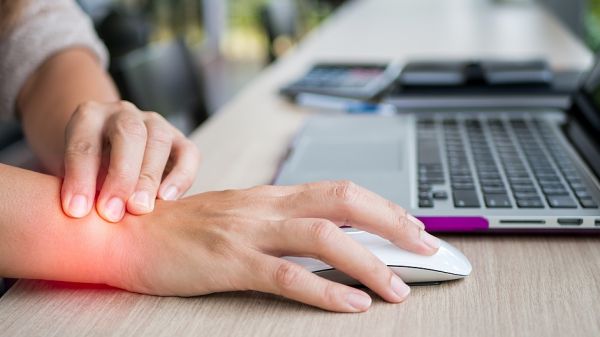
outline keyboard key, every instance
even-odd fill
[[[515,192],[514,195],[516,199],[526,199],[524,200],[530,199],[539,199],[539,195],[537,193],[525,192]]]
[[[418,179],[419,184],[443,184],[445,181],[445,179],[441,176],[420,176]]]
[[[536,174],[537,179],[538,178],[540,183],[560,183],[560,180],[558,176],[554,173],[544,173],[542,174]]]
[[[542,203],[541,199],[537,198],[539,199],[527,199],[523,200],[519,199],[517,201],[517,206],[520,208],[544,208],[544,204]]]
[[[564,195],[568,195],[569,194],[567,190],[564,188],[548,188],[542,187],[542,190],[544,194],[552,196]]]
[[[431,185],[427,184],[420,184],[418,190],[419,188],[419,192],[427,192],[431,191],[432,188]]]
[[[586,185],[582,183],[571,183],[570,185],[573,190],[584,190],[586,189]]]
[[[507,176],[512,177],[518,177],[518,176],[528,172],[526,168],[523,164],[519,164],[519,166],[510,166],[506,164],[504,164],[506,172],[507,172]],[[516,159],[513,158],[502,158],[503,163],[512,162]],[[528,173],[526,177],[529,177]]]
[[[507,195],[505,194],[492,194],[488,195],[485,195],[484,197],[486,205],[489,208],[510,208],[512,207],[509,199]]]
[[[479,208],[480,204],[478,198],[477,193],[474,189],[472,190],[459,190],[453,191],[453,195],[454,203],[455,207],[460,208]]]
[[[532,184],[517,184],[511,186],[514,192],[536,192],[535,186]]]
[[[419,169],[421,169],[431,171],[441,171],[443,170],[443,166],[440,164],[421,164],[419,165]]]
[[[443,120],[444,127],[445,126],[457,126],[457,121],[454,119],[447,119]]]
[[[434,192],[433,193],[433,198],[437,200],[444,200],[448,199],[448,195],[447,192],[443,191],[436,191]]]
[[[510,178],[529,178],[529,173],[526,171],[507,171],[507,177]]]
[[[453,183],[452,186],[453,189],[458,190],[473,190],[475,189],[475,185],[472,183]]]
[[[470,168],[465,162],[466,159],[462,160],[461,160],[455,163],[451,161],[449,163],[450,171],[454,173],[457,172],[471,172]]]
[[[501,186],[482,186],[482,190],[484,194],[506,194],[506,190],[505,187]]]
[[[460,183],[469,184],[473,184],[473,178],[469,176],[452,176],[451,179],[453,183]]]
[[[479,178],[482,179],[493,179],[498,180],[502,178],[498,172],[480,172],[479,174]]]
[[[470,169],[456,169],[450,168],[450,175],[453,176],[471,176],[471,172]]]
[[[531,183],[531,181],[529,178],[513,177],[509,177],[509,180],[511,184],[524,184]]]
[[[575,191],[577,198],[582,199],[587,199],[591,198],[591,196],[588,192],[587,190],[578,190],[580,191]]]
[[[443,178],[444,175],[442,171],[441,170],[439,171],[420,171],[419,174],[420,177],[426,177],[434,179],[439,178]]]
[[[589,198],[581,198],[579,200],[583,208],[598,208],[598,205],[593,199]]]
[[[420,199],[419,202],[419,207],[422,208],[432,208],[433,206],[433,201],[430,199]]]
[[[503,157],[504,164],[506,165],[506,170],[510,172],[513,171],[526,171],[526,168],[523,163],[520,162],[518,157]]]
[[[504,185],[502,181],[503,180],[495,179],[481,179],[480,182],[482,186],[490,186],[503,187]]]
[[[551,208],[577,208],[577,204],[575,202],[570,196],[566,195],[567,196],[559,195],[552,195],[547,197],[547,200]]]
[[[431,126],[431,127],[433,126],[435,122],[434,119],[430,118],[421,118],[417,120],[419,128],[420,127],[423,126],[427,127]]]
[[[481,126],[480,120],[472,118],[470,119],[465,120],[465,124],[467,127],[471,127],[480,128]]]
[[[581,178],[579,176],[575,175],[566,175],[565,178],[571,185],[576,184],[583,184],[583,182]]]
[[[540,186],[543,188],[557,189],[558,188],[564,188],[564,185],[559,181],[557,182],[539,182]]]
[[[538,166],[532,165],[532,171],[533,169],[535,175],[539,177],[546,176],[555,175],[556,173],[557,172],[553,169],[546,166]],[[532,158],[529,158],[531,163]],[[545,165],[550,165],[549,163]]]

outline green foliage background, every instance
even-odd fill
[[[158,29],[161,36],[167,34],[188,35],[190,31],[196,30],[195,35],[199,35],[197,30],[202,30],[202,0],[114,0],[135,10],[140,10],[150,17]],[[260,25],[260,9],[270,0],[221,0],[228,2],[228,23],[231,28],[238,29],[249,29],[256,30]],[[300,31],[305,32],[311,29],[323,20],[333,10],[327,2],[316,0],[296,0],[300,21]]]
[[[600,51],[600,0],[588,0],[586,13],[584,18],[585,22],[586,34],[586,41],[589,47],[595,52]]]

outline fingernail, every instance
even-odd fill
[[[162,194],[162,199],[165,200],[170,200],[170,201],[178,199],[177,198],[179,193],[177,188],[175,186],[171,185],[172,186],[167,187]]]
[[[440,247],[440,240],[434,236],[430,234],[425,231],[421,231],[420,236],[421,239],[424,243],[432,248],[437,249]]]
[[[69,204],[69,212],[72,217],[79,218],[86,216],[88,212],[88,204],[87,199],[84,195],[76,194],[78,195],[73,196]]]
[[[407,215],[407,216],[410,221],[417,226],[422,229],[425,229],[425,227],[424,223],[412,215],[410,214]]]
[[[398,276],[394,275],[393,275],[391,279],[391,287],[395,294],[402,300],[406,299],[406,297],[410,294],[410,290],[409,286],[404,283]]]
[[[149,193],[145,191],[137,191],[139,192],[135,192],[133,198],[133,202],[137,205],[141,206],[147,210],[152,210],[153,208],[152,202]]]
[[[346,299],[348,304],[352,307],[358,311],[364,311],[368,309],[370,307],[371,303],[371,299],[368,295],[364,294],[356,293],[352,292],[347,295]]]
[[[124,214],[124,203],[122,199],[115,197],[107,202],[105,206],[104,217],[109,221],[113,222],[117,222],[121,220]]]

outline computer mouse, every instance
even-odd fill
[[[364,231],[348,228],[343,230],[359,243],[369,250],[396,273],[405,283],[434,283],[464,278],[471,273],[472,267],[468,259],[457,249],[441,239],[441,245],[437,253],[432,256],[423,256],[401,249],[382,237]],[[359,285],[359,282],[321,261],[312,258],[296,257],[285,257],[285,259],[296,263],[324,278],[337,282],[350,285]]]

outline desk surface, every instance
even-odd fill
[[[20,281],[0,301],[0,335],[5,336],[164,336],[376,336],[520,336],[576,336],[599,335],[600,329],[600,238],[497,236],[445,236],[447,240],[463,251],[473,263],[473,274],[465,280],[436,286],[414,287],[409,301],[399,305],[387,304],[376,298],[369,312],[362,314],[333,314],[268,295],[256,293],[227,293],[194,298],[164,298],[140,295],[94,286],[84,287],[52,282]],[[363,0],[351,3],[311,35],[299,48],[266,71],[218,114],[194,133],[193,138],[204,154],[204,163],[199,177],[192,190],[198,192],[215,189],[240,188],[269,182],[289,141],[309,112],[291,106],[276,96],[277,87],[303,72],[311,62],[324,59],[347,60],[387,60],[391,59],[488,57],[505,58],[547,57],[554,67],[585,69],[592,63],[592,56],[583,45],[566,32],[556,20],[537,8],[522,4],[495,6],[476,0]]]

